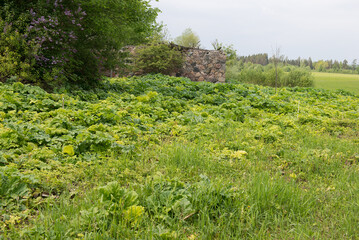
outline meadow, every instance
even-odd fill
[[[357,74],[349,74],[331,73],[317,72],[313,72],[314,80],[314,86],[317,88],[322,88],[330,90],[336,90],[341,89],[359,94],[359,75]]]
[[[347,92],[308,88],[281,88],[277,92],[272,88],[246,84],[215,84],[159,75],[149,75],[141,77],[107,79],[91,90],[75,89],[62,89],[55,93],[48,93],[38,87],[17,83],[0,85],[0,239],[356,239],[359,235],[359,121],[359,96]]]

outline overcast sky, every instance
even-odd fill
[[[232,44],[240,55],[246,55],[260,53],[273,54],[272,48],[279,46],[282,54],[287,56],[291,59],[302,57],[307,58],[311,56],[313,60],[326,59],[347,60],[351,63],[353,59],[359,59],[359,0],[160,0],[156,2],[152,0],[152,5],[163,11],[159,15],[158,20],[163,22],[167,27],[173,39],[182,33],[186,28],[190,28],[200,36],[202,48],[211,49],[211,42],[216,39],[225,44]]]

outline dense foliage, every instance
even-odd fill
[[[157,15],[157,10],[152,8],[147,1],[141,0],[90,1],[84,0],[53,0],[11,1],[6,0],[0,3],[0,25],[1,29],[0,46],[9,44],[7,38],[16,38],[18,43],[12,43],[8,49],[0,48],[0,56],[6,59],[1,59],[0,78],[3,82],[11,76],[17,77],[20,81],[36,83],[43,86],[52,87],[66,83],[90,83],[99,79],[99,71],[103,68],[110,68],[119,62],[121,48],[128,44],[137,44],[142,42],[151,35],[155,28],[155,19]],[[14,62],[18,63],[12,66],[8,62]]]
[[[89,91],[73,88],[52,95],[39,88],[18,83],[0,85],[0,232],[5,239],[61,239],[68,238],[91,239],[133,239],[147,237],[151,239],[303,239],[351,239],[358,236],[359,161],[358,131],[359,97],[346,92],[337,92],[308,88],[282,88],[275,94],[273,88],[239,84],[194,83],[186,79],[156,75],[140,77],[113,79],[101,83],[100,87]]]
[[[235,60],[231,60],[227,62],[226,77],[227,81],[232,82],[238,82],[249,83],[267,86],[276,86],[276,72],[274,64],[263,66],[259,64],[245,63],[242,61]],[[279,65],[277,71],[278,77],[278,81],[277,86],[282,87],[313,87],[313,78],[311,72],[307,69],[297,67],[293,66],[287,66]]]
[[[174,43],[185,47],[198,48],[200,47],[200,39],[198,35],[190,28],[188,28],[184,30],[182,34],[174,39]]]
[[[134,70],[142,73],[143,74],[152,73],[156,73],[169,74],[175,72],[182,67],[184,61],[184,57],[182,53],[178,47],[165,43],[157,42],[153,42],[153,43],[136,47],[135,53],[133,57],[133,64]]]
[[[4,29],[0,33],[0,81],[3,82],[11,78],[12,76],[13,80],[25,80],[33,81],[35,77],[32,69],[35,65],[35,59],[32,57],[36,54],[36,50],[33,44],[28,44],[21,34],[15,30],[13,26],[5,22],[0,19],[0,29]]]

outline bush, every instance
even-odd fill
[[[234,82],[241,82],[261,85],[274,87],[276,80],[276,71],[273,65],[268,65],[264,67],[258,64],[246,63],[243,64],[240,60],[235,62],[231,61],[229,65],[228,63],[226,73],[227,81]],[[313,79],[310,70],[303,68],[296,67],[292,66],[279,66],[277,70],[278,78],[277,87],[293,87],[297,86],[302,87],[313,87]]]
[[[148,45],[143,45],[137,48],[135,52],[134,59],[134,70],[145,74],[150,73],[156,73],[169,74],[179,69],[182,65],[184,61],[183,55],[180,50],[176,47],[167,44],[161,43],[152,43]]]
[[[284,77],[281,83],[282,86],[286,86],[293,87],[297,86],[302,87],[311,87],[314,85],[313,78],[310,72],[304,69],[296,68],[295,68],[287,74]]]
[[[247,83],[258,84],[264,84],[266,80],[266,77],[262,70],[258,69],[251,68],[247,69],[243,69],[240,74],[241,80],[242,81]]]
[[[14,30],[12,25],[5,23],[1,18],[0,21],[0,40],[0,81],[4,82],[10,78],[14,78],[19,81],[32,82],[36,79],[33,73],[32,74],[32,69],[35,63],[33,56],[35,52],[32,46],[27,43],[23,35],[18,32],[19,31]]]

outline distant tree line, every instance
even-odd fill
[[[262,53],[264,54],[257,54],[246,56],[241,56],[240,55],[239,60],[245,62],[243,63],[248,63],[259,64],[263,66],[265,66],[269,64],[269,58],[267,53]]]
[[[310,57],[307,59],[298,57],[297,59],[288,59],[288,57],[281,57],[279,60],[280,63],[285,66],[288,65],[305,68],[321,72],[326,72],[349,73],[359,73],[359,66],[356,58],[350,63],[345,58],[343,61],[333,60],[323,60],[313,61]],[[245,56],[238,56],[238,60],[246,63],[259,64],[263,66],[270,64],[271,58],[265,53],[257,54]]]

